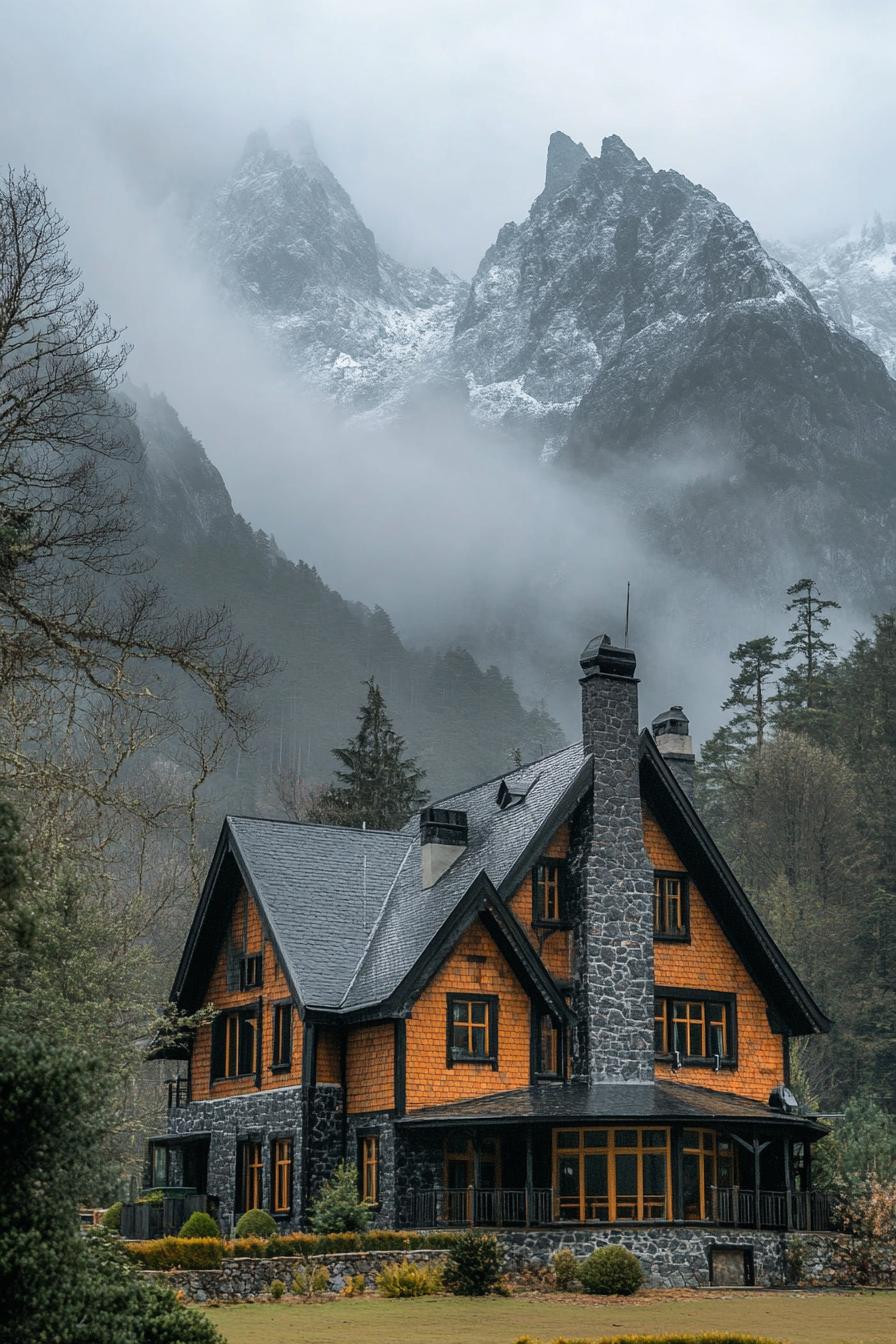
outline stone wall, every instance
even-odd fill
[[[225,1233],[231,1230],[234,1220],[237,1145],[239,1140],[250,1136],[261,1141],[263,1156],[263,1207],[271,1208],[271,1141],[275,1138],[293,1138],[293,1217],[283,1221],[283,1231],[299,1228],[301,1206],[302,1088],[289,1087],[215,1100],[191,1102],[184,1106],[172,1108],[168,1114],[169,1134],[186,1136],[195,1133],[210,1133],[207,1188],[209,1194],[218,1196],[220,1225]]]
[[[374,1227],[393,1228],[398,1226],[398,1215],[396,1199],[396,1141],[393,1120],[390,1112],[367,1113],[348,1116],[346,1142],[346,1157],[349,1162],[359,1164],[359,1139],[362,1134],[376,1134],[379,1140],[379,1205],[372,1222]]]
[[[314,1200],[323,1185],[330,1177],[343,1156],[344,1131],[343,1098],[343,1087],[326,1084],[319,1084],[312,1089],[309,1104],[308,1193],[309,1204]]]
[[[191,1301],[202,1302],[211,1300],[244,1301],[269,1293],[273,1280],[282,1281],[289,1292],[295,1275],[309,1265],[315,1268],[323,1264],[329,1270],[329,1292],[341,1292],[349,1278],[358,1274],[364,1274],[366,1287],[375,1290],[375,1278],[387,1264],[405,1259],[418,1263],[444,1263],[446,1252],[441,1250],[398,1250],[362,1252],[331,1256],[255,1258],[235,1258],[224,1261],[221,1269],[207,1270],[144,1271],[145,1276],[159,1281],[184,1294]]]

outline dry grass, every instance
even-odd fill
[[[680,1331],[742,1331],[796,1344],[892,1344],[896,1337],[896,1292],[852,1293],[771,1292],[717,1293],[647,1292],[628,1299],[599,1299],[557,1294],[480,1299],[428,1298],[395,1301],[372,1298],[339,1299],[316,1303],[252,1304],[211,1309],[211,1317],[231,1344],[429,1344],[509,1344],[525,1333],[547,1342],[561,1335],[595,1338],[617,1334]]]

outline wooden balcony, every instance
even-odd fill
[[[750,1188],[713,1188],[711,1192],[711,1222],[726,1226],[775,1230],[818,1231],[834,1231],[839,1227],[834,1197],[823,1191],[754,1190]]]

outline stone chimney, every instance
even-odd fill
[[[652,723],[652,731],[658,748],[689,800],[693,803],[694,789],[695,757],[689,727],[689,722],[680,705],[672,705],[669,710],[655,718]]]
[[[468,842],[468,824],[467,813],[461,810],[432,807],[425,807],[420,814],[421,883],[424,890],[431,888],[466,849]]]
[[[576,942],[577,965],[574,1001],[581,1026],[576,1075],[591,1082],[647,1082],[654,1077],[653,872],[644,848],[639,778],[638,705],[635,655],[631,650],[614,647],[606,635],[591,641],[581,656],[584,751],[594,757],[593,821],[583,860],[583,881]]]

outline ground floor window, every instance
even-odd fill
[[[262,1182],[263,1164],[262,1146],[260,1142],[246,1140],[240,1143],[238,1151],[238,1209],[240,1213],[256,1208],[262,1208],[263,1186]]]
[[[275,1215],[287,1215],[292,1209],[293,1143],[291,1139],[276,1139],[272,1146],[272,1210]]]
[[[574,1129],[554,1130],[554,1184],[557,1218],[562,1221],[641,1221],[672,1218],[670,1139],[669,1128],[638,1128]]]
[[[374,1205],[379,1203],[379,1140],[377,1135],[366,1135],[361,1137],[359,1145],[359,1171],[362,1199]]]
[[[689,1220],[705,1220],[712,1216],[712,1187],[728,1187],[734,1183],[732,1141],[708,1129],[686,1129],[683,1133],[682,1166],[683,1201],[684,1217]]]

